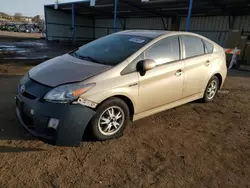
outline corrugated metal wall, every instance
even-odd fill
[[[233,29],[240,29],[240,30],[244,29],[244,31],[249,32],[250,32],[250,16],[236,16],[235,19],[233,27]]]
[[[46,23],[47,29],[47,39],[50,40],[68,40],[72,38],[72,15],[69,13],[52,9],[50,8],[46,8],[45,11],[46,19],[47,25]],[[77,40],[86,39],[93,39],[93,20],[89,18],[87,18],[83,16],[77,16],[76,14],[75,19],[75,37]]]
[[[171,25],[171,20],[167,18],[163,18],[163,21],[161,18],[157,17],[154,17],[150,18],[127,18],[126,21],[126,29],[154,29],[159,30],[170,29]]]
[[[192,17],[191,20],[190,26],[190,30],[199,30],[216,31],[224,31],[229,29],[228,18],[227,16],[214,16],[212,17]],[[183,30],[186,28],[186,17],[182,17],[181,20],[180,29]]]
[[[193,32],[200,34],[216,42],[222,46],[225,47],[228,36],[229,29],[229,20],[228,16],[211,16],[207,17],[203,16],[201,17],[193,17],[191,18],[190,31]],[[233,28],[230,29],[236,29],[241,31],[243,28],[245,33],[246,32],[250,33],[250,16],[236,16],[234,21]],[[184,31],[186,28],[186,22],[187,18],[182,16],[180,26],[180,30]]]
[[[117,27],[117,31],[121,31],[125,29],[123,28],[124,26],[126,30],[133,29],[144,29],[159,30],[170,29],[171,25],[171,19],[163,18],[163,22],[161,18],[157,17],[154,17],[150,18],[125,18],[117,19],[117,24],[116,22]],[[113,33],[113,26],[114,22],[113,19],[96,19],[95,22],[95,37],[97,38]]]
[[[110,34],[114,32],[114,20],[112,19],[95,19],[95,38],[99,38],[106,35]],[[116,23],[117,27],[117,31],[122,31],[123,29],[122,25],[120,24],[122,23],[120,22],[124,23],[124,20],[121,20],[121,22],[120,21],[118,18]]]
[[[191,20],[190,27],[190,31],[193,32],[200,34],[206,37],[223,46],[224,46],[228,36],[229,26],[228,16],[211,16],[207,17],[203,16],[204,17],[192,17]],[[187,18],[182,16],[180,26],[180,30],[184,31],[186,28],[186,22]]]
[[[198,33],[216,42],[222,46],[225,47],[226,42],[228,37],[229,27],[229,20],[228,16],[202,16],[198,17],[192,17],[191,20],[190,31],[193,32]],[[98,38],[110,34],[114,32],[113,25],[113,18],[107,19],[97,18],[95,19],[87,18],[83,16],[79,16],[75,15],[75,34],[76,40],[84,39],[89,39]],[[46,8],[47,36],[49,40],[60,39],[71,39],[72,35],[71,24],[71,14],[49,8]],[[125,29],[138,29],[167,30],[171,30],[171,18],[166,18],[152,17],[150,18],[125,18],[117,19],[117,31],[121,31]],[[231,29],[237,29],[241,30],[244,29],[244,31],[250,33],[250,16],[235,16],[234,23]],[[186,29],[186,17],[181,17],[180,24],[180,30],[183,31]]]

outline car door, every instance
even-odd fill
[[[138,109],[139,113],[173,102],[182,98],[182,90],[184,78],[183,70],[184,66],[184,61],[181,61],[179,40],[179,36],[172,36],[163,39],[159,41],[153,45],[144,52],[144,59],[151,59],[155,61],[157,66],[153,69],[146,72],[144,76],[139,75],[139,86]]]
[[[185,60],[185,64],[184,73],[185,71],[184,79],[183,96],[186,97],[203,92],[204,92],[205,89],[209,79],[211,68],[211,54],[206,54],[205,51],[204,44],[202,39],[198,37],[190,35],[184,35],[180,37],[182,38],[183,55]]]

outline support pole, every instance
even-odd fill
[[[117,18],[117,12],[118,0],[114,0],[114,32],[118,31],[117,30],[117,26],[116,22]]]
[[[95,24],[96,26],[95,21],[95,17],[93,17],[93,40],[97,39],[96,38],[95,29],[96,31]]]
[[[191,17],[192,12],[193,0],[189,0],[189,8],[187,21],[186,28],[187,33],[189,30],[190,25]]]
[[[166,28],[165,22],[162,16],[161,15],[161,20],[165,31],[166,29],[167,31],[167,26]]]
[[[75,12],[74,7],[75,9],[74,2],[72,5],[72,40],[75,41]]]
[[[180,15],[176,14],[177,15],[173,15],[172,17],[171,30],[174,31],[179,31],[180,29]]]
[[[47,12],[46,7],[44,4],[44,8],[45,22],[45,31],[42,32],[45,32],[46,37],[45,35],[47,42],[48,40],[48,30],[47,17]]]

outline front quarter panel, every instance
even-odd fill
[[[133,104],[135,112],[136,114],[136,106],[138,95],[138,72],[128,74],[124,75],[119,75],[115,76],[105,79],[105,74],[102,81],[100,79],[96,84],[96,86],[92,88],[92,89],[81,96],[81,98],[89,100],[98,104],[102,103],[105,100],[111,97],[119,95],[125,96],[131,100]]]

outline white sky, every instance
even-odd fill
[[[22,13],[25,16],[30,16],[41,15],[43,18],[44,16],[44,5],[49,4],[54,4],[55,2],[55,0],[0,0],[0,12],[4,12],[12,15],[18,12]],[[59,0],[59,3],[70,2],[78,1],[80,0]],[[86,0],[82,0],[84,1]]]

